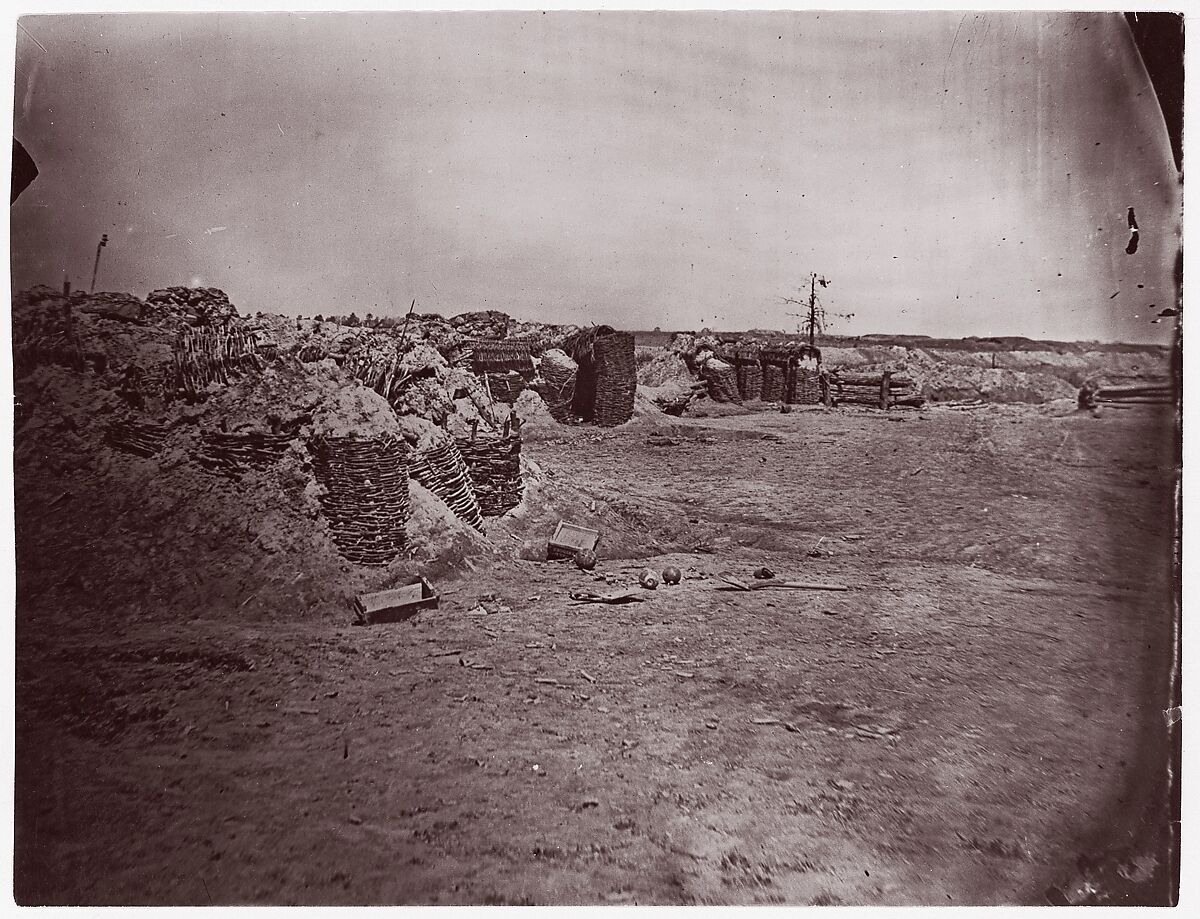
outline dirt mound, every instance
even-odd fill
[[[352,564],[339,552],[326,520],[310,450],[320,437],[402,435],[414,446],[438,426],[416,414],[403,421],[384,397],[348,373],[347,358],[371,342],[371,335],[343,335],[336,325],[315,322],[308,328],[278,316],[239,320],[239,336],[254,330],[263,344],[257,362],[233,375],[225,374],[184,400],[171,370],[193,324],[223,316],[223,300],[208,290],[185,295],[175,288],[156,298],[163,316],[130,321],[118,298],[108,298],[103,309],[78,309],[92,299],[66,300],[49,289],[28,292],[13,305],[18,347],[14,465],[17,500],[17,572],[23,622],[87,615],[124,619],[342,617],[352,594],[391,586],[419,570],[449,570],[466,555],[487,555],[483,537],[465,528],[442,502],[412,482],[407,551],[390,563],[374,568]],[[428,415],[471,407],[478,381],[425,345],[407,350],[397,363],[401,373],[430,388],[439,400]],[[159,377],[160,398],[132,399],[126,384],[132,370]],[[325,340],[320,359],[304,363],[296,352],[320,337]],[[412,410],[407,390],[396,400]]]
[[[683,413],[688,417],[705,418],[719,418],[751,414],[752,410],[740,403],[726,402],[717,402],[706,396],[703,396],[690,403]]]
[[[657,387],[667,383],[678,382],[689,382],[696,379],[681,354],[667,349],[645,349],[654,352],[643,362],[639,362],[637,374],[639,385]]]
[[[1055,376],[1000,369],[963,367],[959,366],[931,370],[923,375],[922,393],[933,402],[963,399],[981,399],[986,402],[1011,403],[1021,402],[1038,404],[1054,400],[1074,397],[1075,388],[1065,381]]]

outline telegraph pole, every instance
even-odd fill
[[[107,234],[102,234],[100,241],[97,247],[93,273],[91,287],[89,292],[94,294],[99,262],[102,248],[106,247],[108,240]]]

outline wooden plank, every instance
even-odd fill
[[[877,386],[882,382],[883,373],[873,373],[835,371],[830,374],[833,381],[845,384],[855,384]],[[892,381],[899,385],[910,385],[914,383],[914,379],[909,376],[888,371],[892,375]]]

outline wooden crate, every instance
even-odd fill
[[[424,609],[437,609],[439,598],[428,581],[422,576],[407,585],[385,591],[355,596],[354,604],[355,609],[368,624],[395,622],[407,619]]]
[[[548,558],[570,558],[582,551],[593,551],[599,540],[599,532],[592,529],[560,521],[551,537],[548,546]]]

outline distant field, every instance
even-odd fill
[[[929,348],[943,350],[958,350],[978,352],[1003,351],[1056,351],[1061,353],[1158,351],[1166,354],[1169,348],[1165,345],[1037,340],[1016,336],[999,337],[937,338],[915,335],[870,334],[863,336],[820,336],[817,345],[826,347],[849,348],[866,346],[883,347]],[[668,345],[674,331],[634,331],[637,345],[655,347]],[[718,336],[732,338],[746,334],[745,332],[719,331]],[[793,333],[774,333],[785,338],[800,340],[803,336]],[[753,330],[760,334],[765,330]]]

